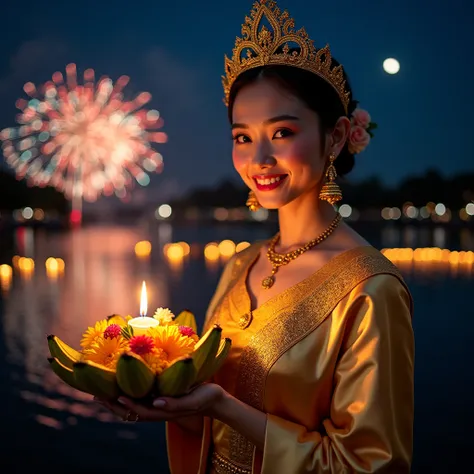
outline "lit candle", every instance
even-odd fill
[[[146,316],[147,310],[147,298],[146,285],[144,280],[142,286],[140,305],[140,316],[129,320],[128,324],[133,328],[133,333],[135,336],[147,334],[147,330],[158,325],[159,321],[155,319]]]

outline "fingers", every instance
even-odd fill
[[[189,400],[184,400],[192,397],[189,395],[180,399],[171,398],[161,399],[156,399],[153,406],[148,406],[137,402],[128,398],[120,397],[117,401],[94,399],[97,402],[112,412],[123,421],[129,421],[133,422],[138,421],[142,422],[147,421],[170,421],[179,418],[189,416],[196,414],[196,410],[194,409],[195,403],[193,399]]]
[[[165,421],[173,419],[177,417],[177,415],[173,413],[170,413],[162,409],[158,409],[151,406],[145,405],[137,402],[128,398],[120,397],[119,402],[122,406],[127,408],[138,415],[140,421]]]
[[[157,420],[155,410],[152,408],[124,397],[119,397],[118,402],[124,407],[125,407],[138,415],[140,419],[144,421],[147,420]]]
[[[120,420],[125,421],[128,419],[132,420],[131,421],[135,419],[136,418],[132,416],[131,410],[129,410],[125,407],[116,403],[108,401],[104,401],[106,402],[99,402],[102,406],[110,411],[117,416]]]
[[[102,400],[94,397],[94,401],[101,405],[113,413],[119,418],[123,421],[133,422],[140,421],[146,421],[142,418],[141,420],[139,415],[133,410],[129,408],[125,405],[111,400]]]
[[[192,391],[190,394],[179,398],[175,398],[163,397],[158,398],[153,401],[153,406],[164,411],[168,412],[196,414],[199,410],[200,403],[198,398]]]

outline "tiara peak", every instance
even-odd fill
[[[233,51],[232,60],[225,56],[225,75],[221,77],[225,96],[224,101],[227,107],[231,87],[240,74],[254,68],[269,65],[277,65],[290,66],[306,70],[315,74],[330,84],[337,93],[347,115],[350,98],[350,92],[346,90],[346,85],[342,65],[333,66],[329,45],[319,49],[315,47],[304,28],[295,31],[294,21],[286,10],[282,12],[274,0],[255,0],[250,15],[245,18],[245,22],[242,26],[242,38],[237,37]],[[289,44],[297,44],[299,51],[291,50]],[[267,28],[263,23],[265,17],[271,29]]]

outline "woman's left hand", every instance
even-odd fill
[[[178,398],[164,397],[157,398],[153,402],[153,406],[147,405],[125,397],[121,397],[115,402],[112,401],[96,400],[121,418],[125,421],[169,421],[180,418],[196,415],[215,417],[221,403],[224,400],[226,393],[222,387],[216,384],[210,383],[206,383],[197,387],[187,395]]]

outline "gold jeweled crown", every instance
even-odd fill
[[[225,104],[228,105],[229,94],[233,83],[241,73],[254,68],[267,65],[279,65],[292,66],[312,72],[328,82],[338,94],[347,115],[350,93],[345,89],[346,83],[344,78],[342,64],[332,68],[332,59],[329,45],[317,50],[304,28],[294,31],[294,21],[285,9],[282,13],[274,0],[256,0],[249,17],[245,17],[245,22],[242,26],[242,38],[237,37],[231,60],[225,55],[225,67],[226,75],[222,77],[225,96]],[[265,16],[270,25],[273,33],[264,25],[259,26]],[[299,47],[299,51],[290,52],[289,42],[295,44]],[[246,57],[242,57],[243,50],[247,52]]]

